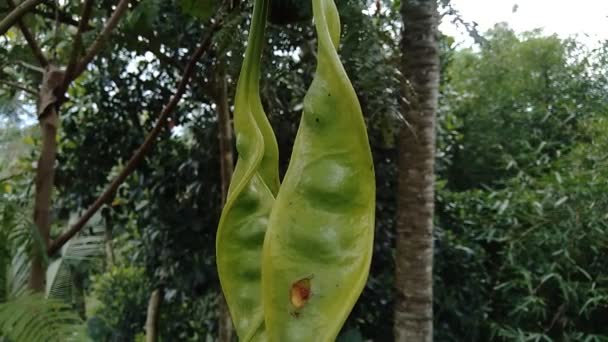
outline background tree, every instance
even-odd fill
[[[437,3],[433,0],[404,0],[401,4],[401,12],[403,20],[402,43],[404,81],[402,86],[405,96],[403,111],[406,122],[401,129],[399,141],[399,180],[398,209],[396,227],[395,286],[397,294],[395,305],[395,339],[399,341],[433,341],[433,289],[432,285],[433,251],[434,177],[435,143],[435,120],[439,91],[439,43]]]

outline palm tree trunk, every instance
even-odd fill
[[[401,12],[404,24],[402,35],[403,71],[405,78],[403,89],[408,100],[403,106],[403,113],[407,123],[400,131],[399,148],[400,154],[398,163],[399,175],[396,256],[396,293],[394,334],[396,341],[419,342],[430,342],[433,338],[433,291],[432,286],[434,182],[435,134],[435,119],[439,88],[439,57],[437,24],[438,18],[436,0],[401,0]]]
[[[230,114],[227,89],[226,77],[224,67],[220,64],[215,79],[215,90],[214,95],[217,109],[218,119],[218,132],[220,160],[220,165],[222,192],[222,206],[226,199],[229,185],[232,176],[234,163],[232,145],[232,130],[230,120]],[[233,341],[235,335],[229,311],[223,295],[220,295],[219,302],[219,342],[229,342]]]

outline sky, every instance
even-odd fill
[[[608,0],[451,0],[452,5],[461,15],[466,22],[477,22],[479,31],[484,32],[498,22],[507,22],[511,28],[518,32],[527,31],[542,27],[544,32],[548,34],[556,33],[563,38],[578,35],[578,39],[589,45],[594,45],[597,41],[608,39]],[[439,28],[445,33],[456,37],[457,42],[462,42],[463,46],[470,46],[472,42],[463,27],[458,27],[450,22],[452,18],[446,17]]]

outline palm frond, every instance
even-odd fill
[[[46,294],[48,298],[64,299],[66,302],[72,297],[72,272],[69,266],[62,257],[51,263],[47,268],[46,279],[47,279],[46,286]]]
[[[17,249],[13,255],[5,276],[6,285],[5,286],[7,299],[17,298],[18,297],[25,293],[30,271],[30,259],[24,247]]]
[[[0,304],[0,330],[3,336],[15,341],[30,342],[46,341],[51,342],[70,342],[89,341],[86,332],[86,327],[81,319],[71,309],[68,305],[59,300],[51,299],[45,299],[42,295],[36,294],[27,294],[6,303]]]
[[[76,263],[84,261],[89,261],[92,259],[102,256],[104,252],[104,245],[105,239],[103,235],[91,235],[89,236],[79,236],[69,241],[62,250],[62,258],[71,263]]]
[[[67,302],[71,299],[72,293],[73,275],[72,271],[74,267],[92,260],[103,255],[104,240],[104,236],[99,235],[84,236],[80,235],[68,241],[62,249],[60,258],[52,262],[47,269],[47,284],[46,291],[47,297],[62,299]]]

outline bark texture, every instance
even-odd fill
[[[433,252],[434,170],[435,146],[435,123],[439,86],[439,55],[437,25],[438,20],[436,0],[402,0],[401,5],[401,12],[404,24],[402,35],[402,70],[406,80],[403,85],[403,90],[408,101],[404,101],[403,112],[407,124],[401,129],[399,141],[399,182],[396,253],[396,293],[394,334],[396,341],[419,342],[429,342],[433,340],[433,299],[432,276]]]
[[[147,311],[147,316],[145,325],[146,337],[146,342],[156,342],[158,339],[158,322],[160,311],[160,307],[162,300],[163,293],[162,289],[158,288],[153,291],[150,298]]]
[[[46,269],[43,256],[50,242],[52,196],[55,172],[55,163],[57,152],[56,138],[59,122],[57,107],[57,99],[55,92],[63,80],[63,72],[53,65],[49,65],[45,70],[38,100],[38,117],[41,130],[41,150],[36,170],[35,187],[34,222],[37,228],[37,234],[34,247],[31,272],[28,284],[29,289],[35,292],[44,292],[45,286]]]
[[[232,129],[230,121],[230,113],[228,99],[226,76],[223,66],[218,66],[218,71],[216,74],[214,96],[217,110],[218,120],[218,132],[220,160],[220,165],[222,192],[222,206],[226,199],[230,182],[232,176],[234,163],[232,145]],[[219,303],[219,342],[229,342],[233,341],[235,334],[230,314],[224,297],[220,294]]]

